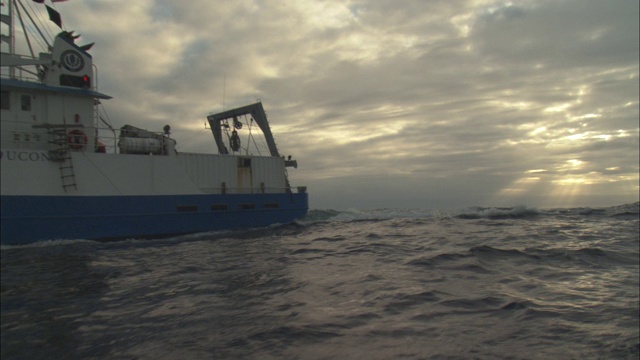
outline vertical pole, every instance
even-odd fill
[[[14,55],[15,51],[14,23],[13,14],[13,8],[15,5],[15,0],[9,0],[9,12],[8,14],[10,23],[9,24],[10,39],[9,48],[9,53]],[[15,79],[15,66],[11,66],[10,69],[10,77],[11,79]]]

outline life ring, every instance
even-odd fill
[[[88,137],[80,130],[73,130],[68,133],[67,140],[67,142],[70,148],[74,150],[80,150],[84,148],[87,144],[88,142]]]

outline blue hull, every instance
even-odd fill
[[[171,196],[2,196],[0,200],[1,212],[0,218],[1,244],[25,244],[43,240],[64,239],[93,239],[97,240],[169,236],[218,230],[261,227],[279,223],[288,223],[305,216],[308,209],[308,193],[283,193],[278,194],[177,195]]]

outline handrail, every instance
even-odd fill
[[[199,190],[209,194],[258,194],[262,193],[266,194],[283,193],[306,193],[307,189],[307,186],[289,187],[252,187],[248,188],[244,187],[230,187],[213,187],[199,188]]]

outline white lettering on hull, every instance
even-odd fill
[[[19,151],[12,150],[6,151],[0,151],[0,160],[17,161],[32,162],[51,161],[48,153],[44,152]]]

